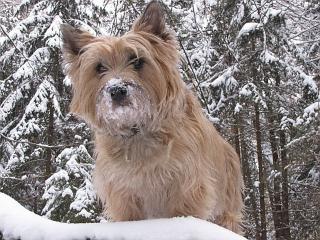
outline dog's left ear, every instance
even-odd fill
[[[144,12],[137,20],[133,25],[132,29],[136,32],[141,31],[151,33],[163,39],[164,40],[168,40],[172,39],[171,33],[168,30],[166,26],[165,21],[164,14],[160,5],[157,0],[154,0],[149,3],[144,11]]]
[[[66,62],[73,62],[74,59],[81,54],[81,49],[84,47],[94,39],[94,36],[93,36],[87,32],[82,31],[71,26],[67,24],[62,24],[60,28],[61,30],[63,43],[62,50],[64,58]]]

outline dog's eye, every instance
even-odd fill
[[[137,58],[133,61],[132,65],[133,64],[135,70],[139,70],[143,67],[144,61],[142,58]]]
[[[96,67],[96,71],[98,74],[102,74],[106,72],[107,71],[108,71],[107,67],[102,64],[103,63],[98,63]]]
[[[133,65],[133,66],[135,70],[139,70],[143,67],[144,63],[144,62],[143,58],[140,58],[135,55],[131,55],[133,56],[130,56],[129,60],[130,62],[129,64]]]

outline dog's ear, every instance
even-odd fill
[[[94,37],[95,36],[93,36],[87,32],[82,31],[71,26],[67,24],[61,24],[60,29],[61,30],[63,43],[62,50],[64,57],[67,62],[72,62],[76,56],[77,56],[81,53],[80,50],[90,42]]]
[[[169,38],[171,39],[170,33],[166,27],[164,15],[164,13],[158,1],[154,0],[149,3],[144,11],[144,12],[136,21],[133,25],[132,29],[137,32],[140,31],[151,33],[165,40],[169,40]]]

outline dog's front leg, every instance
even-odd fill
[[[98,196],[103,205],[104,209],[104,215],[114,221],[125,221],[140,220],[144,219],[142,208],[142,203],[140,199],[132,192],[125,188],[117,186],[120,184],[109,182],[102,184],[100,184],[107,180],[96,169],[95,173],[94,182],[97,193]]]
[[[117,192],[118,193],[110,192],[108,199],[108,206],[106,210],[107,211],[107,215],[110,216],[113,221],[127,221],[140,220],[144,219],[142,208],[142,203],[140,199],[134,195],[126,192],[125,191],[121,191],[121,193]]]
[[[215,202],[215,200],[212,196],[208,194],[208,189],[204,186],[198,185],[187,189],[189,190],[185,192],[180,190],[178,193],[173,193],[170,202],[170,213],[171,217],[182,216],[192,216],[203,219],[208,219],[212,212],[212,206]]]
[[[221,215],[216,217],[215,221],[213,222],[238,234],[243,234],[242,230],[241,221],[242,214],[240,213],[225,212]]]

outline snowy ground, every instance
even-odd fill
[[[130,222],[85,224],[70,224],[55,222],[35,214],[27,210],[12,198],[0,192],[0,232],[2,232],[4,239],[38,240],[43,239],[47,240],[78,239],[93,239],[97,240],[101,239],[108,240],[188,240],[244,240],[246,239],[234,233],[216,225],[202,220],[190,217],[184,218],[162,219]]]

